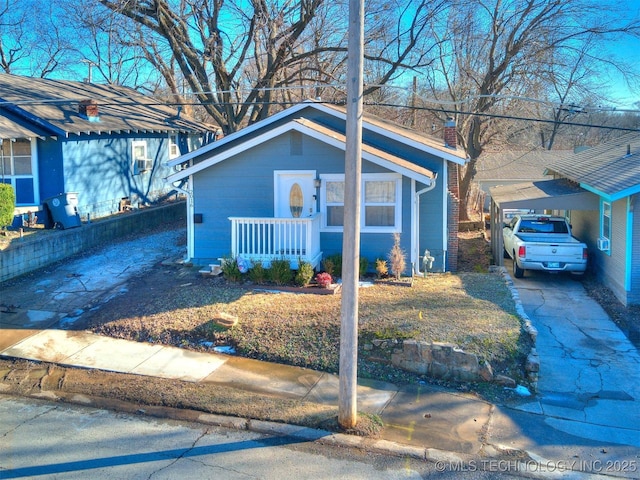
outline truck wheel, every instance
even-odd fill
[[[517,262],[514,254],[513,267],[513,273],[516,278],[521,278],[524,276],[524,272],[525,270],[521,268],[517,265]]]
[[[505,247],[505,249],[503,249],[503,258],[506,259],[511,258],[508,252]]]

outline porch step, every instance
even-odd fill
[[[203,276],[217,276],[221,274],[222,272],[221,265],[217,264],[210,264],[208,269],[203,269],[199,270],[199,273]]]

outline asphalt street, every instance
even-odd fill
[[[515,281],[504,271],[505,280],[512,290],[520,315],[534,326],[538,333],[536,346],[541,368],[537,394],[506,405],[494,405],[473,397],[422,386],[402,387],[386,384],[361,384],[358,393],[359,409],[379,414],[386,425],[374,449],[396,455],[446,462],[448,472],[477,459],[502,459],[507,452],[519,452],[540,468],[535,473],[545,476],[562,474],[562,478],[587,478],[587,474],[639,479],[640,445],[640,358],[637,351],[594,300],[587,296],[581,284],[568,276],[530,272]],[[113,339],[73,329],[74,321],[128,288],[127,281],[160,261],[174,262],[183,255],[184,246],[179,246],[180,231],[169,231],[110,245],[101,250],[64,262],[2,288],[0,304],[16,306],[0,312],[0,356],[197,382],[217,383],[271,394],[337,404],[338,379],[335,375],[219,354],[189,352],[179,348]],[[345,445],[362,447],[366,440],[342,438]],[[0,466],[13,465],[17,458],[4,456]],[[3,441],[12,440],[12,428],[7,429]]]

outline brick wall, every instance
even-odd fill
[[[457,271],[458,261],[458,249],[459,211],[460,207],[459,194],[458,171],[458,165],[453,163],[449,163],[447,184],[448,190],[448,217],[447,221],[448,229],[448,254],[447,258],[448,262],[448,270],[453,272]]]

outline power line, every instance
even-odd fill
[[[401,104],[372,102],[364,102],[368,106],[375,106],[419,110],[456,115],[463,115],[551,124],[634,132],[639,130],[638,128],[622,127],[601,125],[571,121],[525,117],[492,113],[485,113],[430,107],[419,107]],[[167,106],[174,107],[216,105],[220,106],[239,105],[274,105],[286,107],[297,104],[302,102],[273,101],[265,102],[256,101],[252,102],[168,102],[162,101],[150,102],[146,101],[142,105],[151,106]],[[0,107],[13,105],[17,106],[26,105],[74,105],[82,100],[87,99],[85,95],[82,99],[45,99],[18,101],[5,100],[0,102]],[[148,99],[154,97],[142,94],[137,95],[124,95],[117,97],[106,97],[107,101],[122,98],[130,99],[132,102],[114,101],[100,102],[100,105],[109,106],[130,106],[141,105],[134,98],[143,98]],[[467,103],[473,98],[488,97],[497,97],[492,95],[479,95],[456,101],[421,99],[427,103],[436,103],[444,105],[456,105]],[[599,107],[590,110],[597,110],[601,112],[620,113],[636,113],[640,114],[640,110],[626,110],[606,109]],[[524,97],[504,96],[505,99],[516,99],[554,105],[558,105],[544,100],[540,100]],[[322,101],[322,103],[337,105],[344,105],[345,101]],[[283,88],[281,87],[270,89],[258,89],[261,90],[278,90]],[[287,87],[287,89],[299,89],[302,87]],[[582,108],[571,105],[575,109]],[[321,85],[325,87],[336,85]]]
[[[639,128],[619,127],[591,124],[560,120],[539,119],[535,118],[514,116],[510,115],[505,115],[490,113],[467,112],[465,111],[440,109],[424,107],[412,107],[421,110],[425,110],[438,113],[442,113],[486,117],[513,120],[543,123],[587,127],[626,131],[639,131]],[[374,105],[390,107],[398,107],[398,105],[390,104],[383,104],[377,103]],[[410,107],[402,107],[406,109]]]

